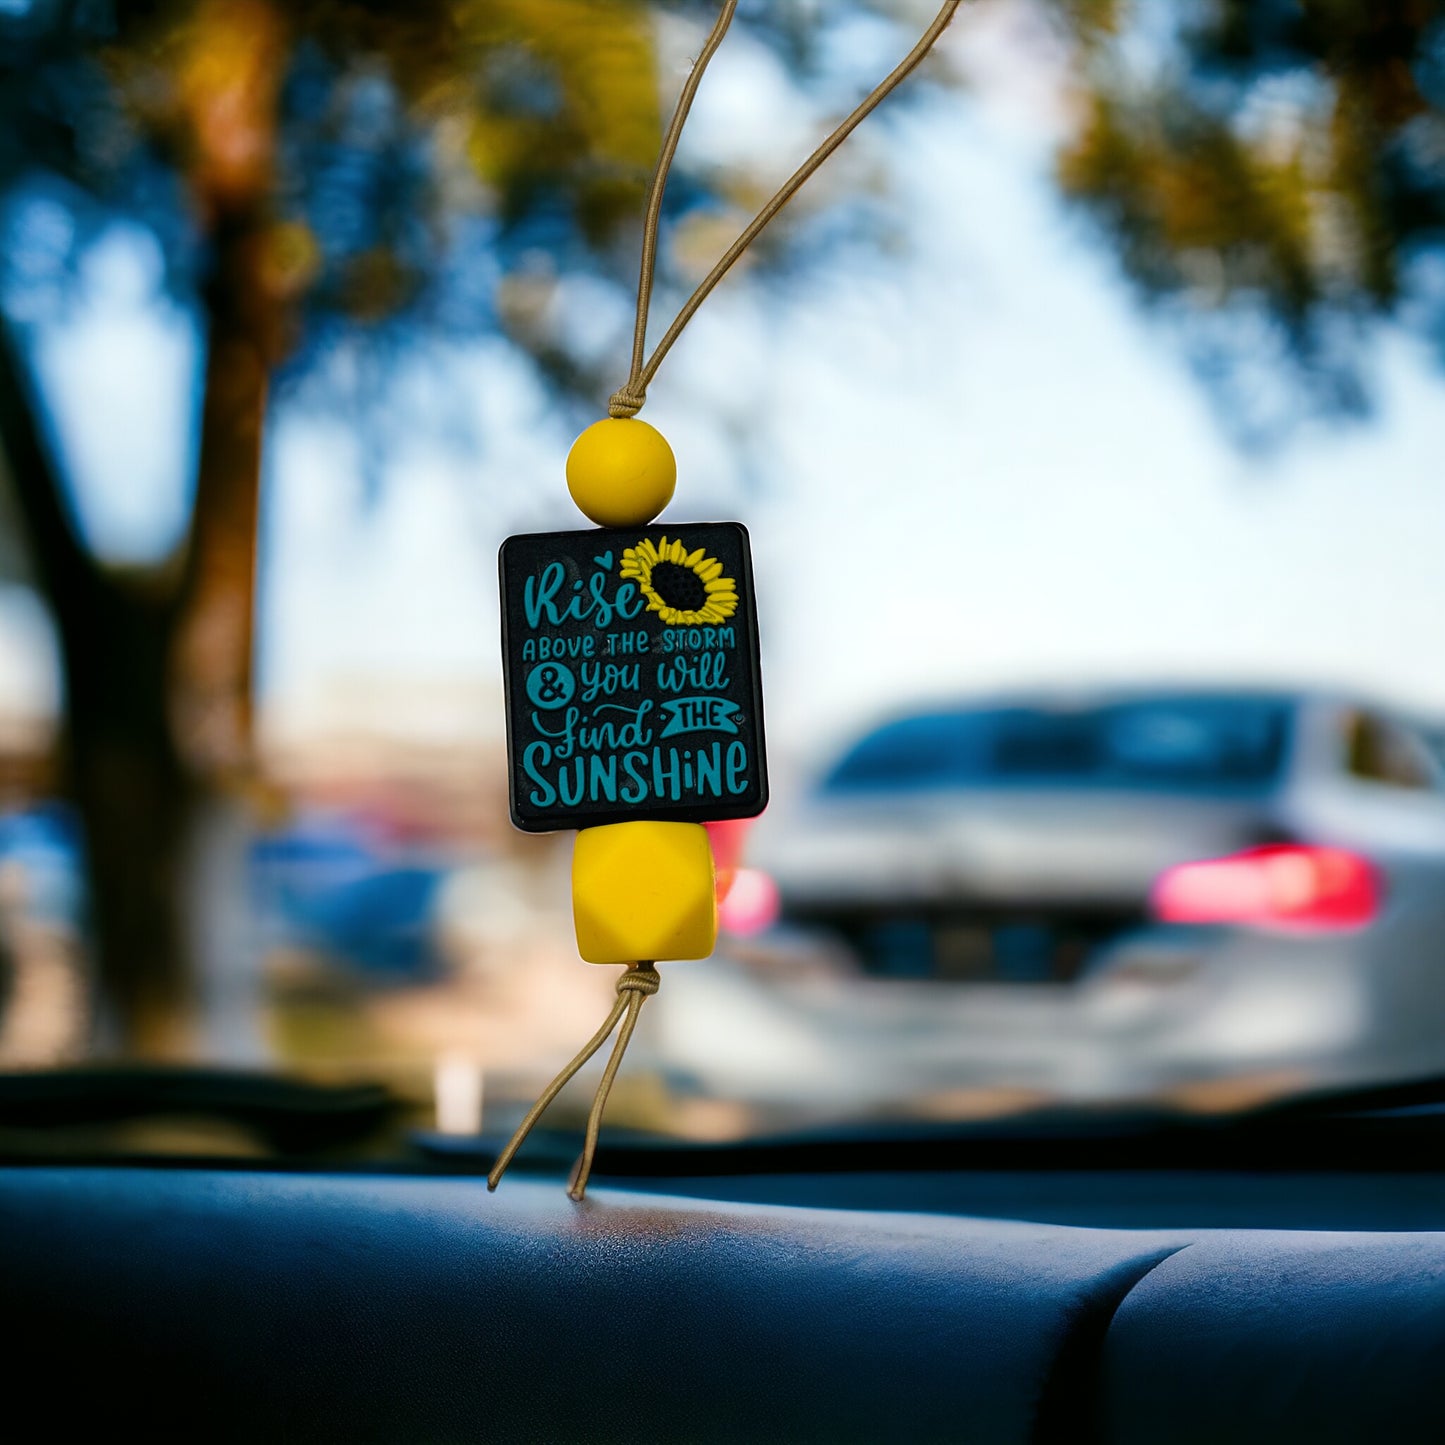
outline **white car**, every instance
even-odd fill
[[[794,808],[765,817],[754,838],[753,862],[777,881],[784,915],[771,935],[669,975],[656,1031],[660,1066],[725,1096],[810,1107],[992,1109],[1005,1100],[1161,1098],[1204,1109],[1300,1090],[1445,1072],[1445,777],[1429,726],[1361,701],[1317,695],[1223,691],[1153,691],[951,707],[898,717],[860,739]]]

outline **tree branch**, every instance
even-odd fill
[[[0,448],[5,452],[37,579],[63,633],[69,631],[97,583],[97,566],[78,536],[63,499],[63,488],[59,472],[41,435],[31,388],[27,383],[13,336],[0,320]]]

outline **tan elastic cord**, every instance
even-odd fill
[[[488,1190],[494,1192],[516,1153],[538,1120],[564,1087],[600,1048],[621,1018],[622,1026],[594,1098],[588,1121],[583,1151],[572,1173],[568,1191],[573,1200],[583,1200],[594,1157],[602,1117],[610,1091],[645,1000],[658,992],[661,977],[649,962],[630,965],[617,982],[617,998],[605,1022],[583,1048],[543,1091],[495,1162],[488,1176]]]
[[[646,331],[655,269],[661,208],[666,181],[681,132],[705,69],[727,31],[736,8],[736,0],[727,0],[684,86],[664,139],[657,168],[651,182],[645,218],[632,358],[628,380],[609,400],[609,415],[614,418],[633,417],[645,403],[647,390],[665,356],[705,299],[768,224],[867,116],[918,67],[951,21],[962,0],[947,0],[908,56],[834,130],[763,207],[691,295],[646,361]]]

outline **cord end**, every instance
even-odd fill
[[[640,411],[646,400],[645,390],[632,390],[629,386],[625,386],[614,393],[609,400],[609,417],[613,419],[630,419]]]

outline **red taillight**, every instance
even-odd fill
[[[1326,930],[1359,927],[1373,920],[1379,908],[1380,888],[1376,870],[1368,860],[1345,849],[1284,844],[1257,847],[1222,858],[1185,863],[1164,871],[1151,891],[1151,909],[1160,921],[1180,923],[1232,923],[1312,930]]]

